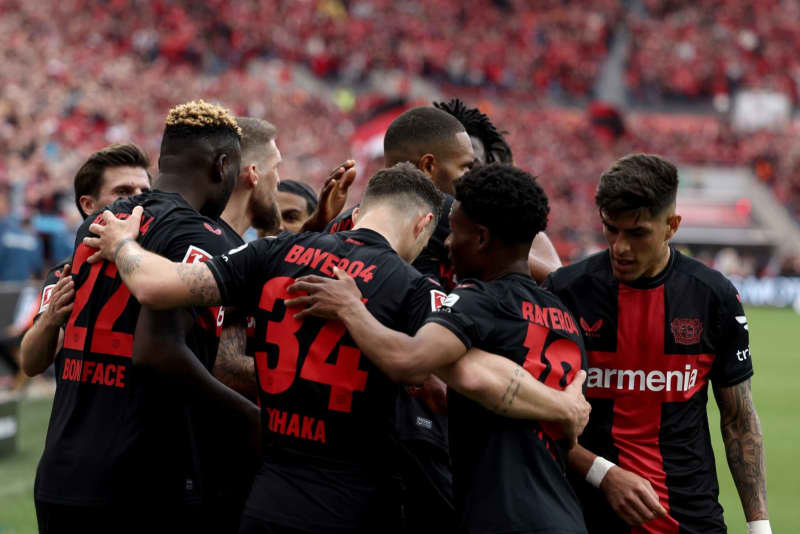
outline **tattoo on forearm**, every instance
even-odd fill
[[[224,328],[220,338],[217,358],[214,367],[214,374],[221,382],[249,398],[253,398],[256,392],[254,360],[245,354],[246,342],[246,336],[243,328],[233,327]]]
[[[518,394],[521,386],[521,380],[523,376],[519,366],[516,366],[510,378],[505,391],[499,402],[493,407],[493,411],[499,414],[503,415],[507,414]]]
[[[136,241],[135,240],[129,237],[127,237],[120,241],[120,242],[114,249],[112,256],[114,262],[116,263],[118,255],[120,251],[125,245],[134,241]]]
[[[193,298],[195,304],[201,306],[218,304],[220,300],[220,293],[215,280],[208,267],[200,264],[177,264],[176,268],[178,276],[184,283],[189,290]]]
[[[744,513],[748,521],[767,519],[766,469],[762,433],[759,419],[752,400],[750,379],[737,385],[726,388],[715,388],[714,392],[720,408],[721,418],[721,430],[727,458],[732,475],[741,499]]]
[[[142,259],[141,253],[120,254],[121,248],[118,249],[114,257],[118,271],[123,275],[130,275],[140,267]]]

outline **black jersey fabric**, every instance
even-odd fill
[[[174,386],[173,382],[151,370],[133,365],[133,341],[140,305],[122,282],[114,264],[105,261],[90,265],[85,260],[94,252],[82,243],[91,222],[102,220],[98,213],[87,219],[78,231],[73,266],[76,293],[74,307],[66,325],[64,346],[55,359],[57,387],[44,450],[38,469],[35,495],[38,500],[57,504],[87,506],[137,506],[137,514],[151,510],[144,503],[164,505],[198,502],[202,496],[202,451],[195,438],[197,431],[195,424],[200,414],[195,413],[190,395]],[[143,247],[175,261],[193,262],[202,261],[227,249],[227,243],[215,222],[200,215],[177,194],[154,191],[117,201],[109,207],[117,215],[128,215],[137,204],[144,207],[139,240]],[[216,354],[221,309],[189,309],[197,321],[186,339],[187,345],[210,370]]]
[[[253,241],[209,262],[225,304],[238,305],[255,315],[255,353],[262,419],[263,443],[266,458],[253,486],[244,514],[269,523],[315,532],[368,531],[397,520],[386,511],[397,503],[381,497],[391,490],[390,476],[396,469],[392,440],[397,387],[359,352],[341,322],[310,318],[299,322],[283,303],[290,297],[286,289],[298,277],[309,274],[333,276],[333,266],[346,270],[356,281],[371,313],[386,326],[411,334],[417,331],[438,293],[438,287],[401,259],[379,233],[366,229],[331,234],[289,234]]]
[[[33,319],[34,323],[38,319],[45,310],[49,307],[53,290],[60,279],[62,273],[65,266],[72,261],[71,258],[66,258],[57,264],[48,271],[45,277],[39,297],[39,304],[38,309]]]
[[[481,533],[536,532],[585,533],[581,509],[565,475],[565,452],[559,444],[560,433],[557,428],[530,421],[504,418],[450,389],[448,396],[451,452],[456,501],[460,532]],[[561,302],[551,294],[539,288],[529,275],[510,274],[489,282],[466,280],[457,286],[437,312],[431,314],[426,321],[441,325],[453,332],[466,345],[504,356],[521,365],[535,377],[550,387],[564,389],[584,364],[585,358],[582,341],[576,324]]]
[[[586,448],[649,480],[670,515],[644,524],[637,532],[660,533],[721,533],[726,531],[718,496],[719,491],[706,411],[709,379],[718,387],[734,386],[753,375],[746,318],[736,289],[723,275],[673,249],[667,268],[655,278],[641,279],[630,285],[620,283],[613,277],[608,250],[552,273],[545,284],[561,299],[579,321],[588,353],[587,398],[593,406],[589,424],[579,440]],[[626,532],[631,530],[615,517],[597,492],[579,481],[588,526],[597,532]]]

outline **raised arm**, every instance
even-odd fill
[[[70,274],[70,265],[66,265],[59,280],[54,287],[50,296],[50,303],[23,337],[20,347],[20,354],[21,366],[26,375],[32,377],[45,371],[53,361],[56,354],[63,344],[63,326],[72,310],[74,301],[74,282]]]
[[[540,232],[534,239],[528,257],[528,262],[532,277],[539,283],[542,283],[549,274],[563,265],[552,243],[548,237],[544,232]]]
[[[326,180],[320,193],[317,207],[301,228],[301,232],[322,232],[330,221],[334,219],[341,211],[346,203],[349,189],[356,177],[355,160],[347,160],[335,169]]]
[[[137,206],[129,218],[122,220],[117,218],[108,210],[104,212],[105,225],[93,224],[88,229],[99,237],[84,237],[84,244],[99,250],[86,261],[94,263],[103,259],[114,262],[124,282],[134,296],[143,306],[159,310],[190,306],[205,306],[221,304],[221,296],[215,279],[207,265],[200,263],[189,264],[173,262],[163,257],[143,249],[136,241],[143,208]]]
[[[763,438],[759,418],[753,403],[751,389],[751,380],[748,379],[733,386],[727,387],[713,387],[714,395],[720,411],[720,425],[729,467],[740,497],[745,517],[748,522],[764,520],[768,519],[766,483],[766,470]]]

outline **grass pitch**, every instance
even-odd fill
[[[800,365],[798,342],[793,336],[800,328],[800,318],[792,310],[748,309],[751,343],[756,374],[753,381],[754,398],[764,432],[768,469],[768,490],[771,521],[774,533],[800,532],[800,483],[795,455],[800,448],[800,388],[793,373]],[[0,459],[0,534],[29,534],[37,532],[37,528],[33,501],[33,484],[36,467],[41,454],[50,411],[51,400],[32,400],[22,403],[21,410],[19,452],[13,456]],[[720,499],[725,511],[725,519],[731,534],[745,534],[745,521],[726,461],[719,431],[719,416],[713,399],[709,404],[709,416],[717,462],[721,491]]]

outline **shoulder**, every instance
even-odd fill
[[[613,282],[613,277],[610,270],[610,263],[608,249],[571,264],[560,268],[550,274],[545,285],[552,291],[557,292],[569,288],[581,280],[592,279],[596,281],[609,282]]]
[[[676,258],[675,273],[679,279],[682,277],[693,281],[698,285],[705,289],[720,301],[725,301],[734,296],[738,295],[738,292],[731,282],[720,272],[707,266],[699,261],[684,255],[678,251],[674,251]]]
[[[325,234],[349,230],[353,227],[353,213],[357,205],[342,212],[336,217],[325,227],[324,232]]]

